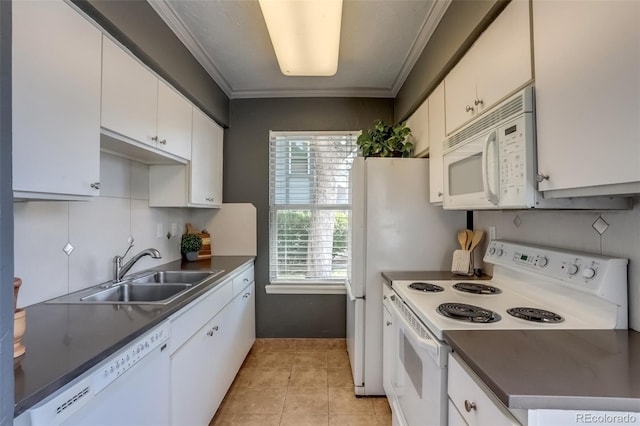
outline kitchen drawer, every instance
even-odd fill
[[[251,266],[241,272],[233,278],[233,295],[234,297],[240,293],[247,285],[254,281],[254,268],[253,263]]]
[[[204,325],[209,321],[231,301],[233,297],[233,288],[231,280],[226,280],[218,285],[195,301],[187,306],[171,318],[171,329],[170,352],[172,354],[180,347]]]
[[[448,389],[449,398],[455,407],[449,407],[456,409],[468,425],[472,426],[477,425],[481,426],[488,425],[496,426],[507,425],[521,425],[511,414],[507,409],[493,394],[467,365],[455,354],[449,354]]]

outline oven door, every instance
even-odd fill
[[[400,413],[394,413],[394,420],[412,426],[422,426],[447,425],[446,356],[451,351],[449,347],[435,338],[429,331],[401,300],[396,296],[391,296],[386,306],[389,311],[394,330],[391,334],[395,339],[392,345],[392,370],[389,379],[392,390],[392,409]]]
[[[443,205],[444,209],[460,210],[489,209],[499,206],[499,160],[498,133],[497,129],[493,128],[469,141],[459,143],[455,148],[445,154],[443,158],[444,182],[444,197]]]

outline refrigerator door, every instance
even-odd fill
[[[347,308],[346,323],[347,321],[346,336],[347,349],[349,356],[356,395],[362,395],[364,391],[364,364],[365,360],[364,347],[364,313],[365,301],[361,298],[353,298],[347,297]]]
[[[351,219],[349,229],[349,240],[351,256],[351,269],[349,278],[352,294],[356,297],[363,297],[365,293],[366,235],[366,190],[365,173],[366,171],[364,158],[359,157],[354,160],[350,173]]]

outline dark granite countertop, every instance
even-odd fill
[[[450,271],[383,271],[381,274],[383,278],[389,283],[399,280],[414,280],[418,281],[441,280],[459,280],[463,281],[476,280],[486,280],[491,278],[491,276],[483,275],[479,277],[475,276],[466,276],[454,274]]]
[[[238,268],[254,260],[252,256],[215,256],[209,261],[186,262],[176,261],[151,268],[155,270],[174,270],[178,269],[195,270],[224,269],[223,273],[217,276],[215,280],[166,305],[112,305],[52,304],[40,303],[26,307],[26,331],[22,339],[27,351],[14,371],[15,381],[15,405],[14,416],[17,416],[126,345],[221,282]]]
[[[514,409],[547,409],[590,410],[636,412],[640,411],[640,333],[632,330],[506,330],[488,331],[445,331],[444,338],[460,356],[507,407]]]

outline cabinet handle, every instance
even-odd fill
[[[214,200],[214,198],[212,197],[209,197],[205,198],[206,200],[207,201],[213,202]]]
[[[90,186],[92,188],[98,190],[100,189],[100,182],[93,182],[95,183],[91,183]]]
[[[392,324],[392,322],[388,321],[386,321],[386,326],[391,326]]]
[[[465,400],[464,402],[465,410],[468,412],[472,412],[470,411],[476,410],[476,404],[467,400]]]
[[[383,300],[387,300],[389,298],[385,295],[383,295]]]
[[[475,99],[474,103],[476,106],[481,105],[483,105],[483,100],[479,99]]]
[[[469,105],[466,105],[465,111],[468,112],[473,112],[474,110],[474,108]]]
[[[158,136],[153,136],[149,138],[151,139],[151,140],[155,142],[159,141],[158,140]]]
[[[243,299],[244,299],[248,298],[251,294],[252,293],[246,293],[243,295]]]
[[[444,196],[443,195],[443,193],[439,191],[438,193],[437,191],[437,196],[440,197]]]
[[[243,282],[244,281],[245,282],[249,282],[248,278],[244,278]]]
[[[168,144],[167,143],[166,139],[162,139],[164,140],[159,141],[160,144],[164,145]]]
[[[538,172],[536,175],[536,181],[539,182],[539,183],[549,179],[549,175],[543,174],[542,172]]]
[[[213,327],[207,332],[208,337],[209,336],[213,336],[214,332],[219,330],[219,328],[217,325]]]

